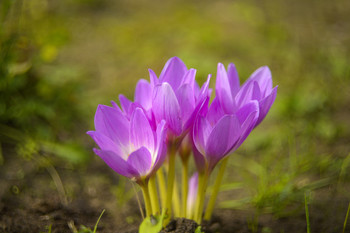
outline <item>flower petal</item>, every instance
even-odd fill
[[[126,115],[127,114],[129,113],[129,109],[132,103],[132,101],[131,101],[123,95],[121,93],[119,96],[119,100],[123,111]]]
[[[152,162],[152,158],[150,153],[147,148],[143,147],[142,147],[137,150],[131,153],[128,158],[127,163],[135,170],[136,170],[139,175],[139,177],[143,177],[149,174],[151,168]]]
[[[186,65],[177,57],[173,57],[168,60],[163,69],[160,75],[159,80],[161,82],[168,82],[175,91],[179,87],[183,80],[185,74],[187,70]]]
[[[250,76],[251,77],[247,80],[253,80],[258,82],[261,92],[262,96],[265,97],[272,88],[272,78],[270,69],[266,66],[264,66],[259,68]]]
[[[241,129],[239,121],[235,115],[226,115],[219,120],[219,121],[214,127],[206,143],[205,154],[207,158],[209,166],[209,169],[213,169],[217,162],[225,156],[236,142],[240,135]]]
[[[126,146],[129,145],[129,123],[125,116],[120,112],[116,109],[108,106],[103,105],[99,105],[96,112],[95,117],[95,127],[96,131],[107,136],[118,145],[122,145]]]
[[[211,104],[208,112],[206,117],[210,123],[211,124],[213,125],[217,123],[225,114],[225,113],[220,104],[219,98],[215,97]]]
[[[167,148],[166,143],[166,134],[167,130],[166,128],[166,124],[165,120],[162,120],[158,126],[156,132],[157,137],[156,150],[154,154],[155,158],[152,158],[153,164],[152,173],[156,172],[163,163],[166,157],[166,152]]]
[[[184,76],[183,81],[180,86],[184,85],[185,84],[189,84],[192,90],[194,90],[195,80],[196,70],[192,68],[190,69],[186,72]]]
[[[228,66],[228,69],[227,74],[230,85],[231,93],[233,101],[240,88],[240,83],[238,73],[234,64],[232,63],[231,62]]]
[[[146,80],[142,79],[140,80],[139,80],[136,86],[135,92],[134,101],[140,104],[143,108],[147,110],[151,108],[152,106],[152,88],[150,84]]]
[[[167,123],[168,126],[172,133],[178,136],[182,133],[182,129],[181,112],[179,104],[175,94],[173,90],[169,84],[165,82],[155,87],[153,102],[152,104],[154,113],[157,123],[164,119]]]
[[[197,120],[195,122],[193,129],[193,138],[194,144],[197,149],[201,154],[205,155],[205,147],[210,134],[212,131],[212,127],[208,120],[204,117],[202,116],[198,116]]]
[[[110,151],[99,150],[94,148],[93,151],[94,149],[95,154],[96,154],[104,160],[104,162],[116,172],[119,174],[129,178],[131,178],[137,175],[137,171],[126,162],[128,161],[126,161],[118,155]]]
[[[178,88],[177,92],[176,90],[176,95],[181,111],[181,116],[182,120],[186,122],[193,112],[195,107],[195,102],[193,88],[191,88],[190,84],[185,84]]]
[[[259,118],[256,124],[256,126],[261,123],[261,122],[265,117],[270,109],[275,100],[277,92],[277,90],[278,86],[276,86],[271,92],[270,94],[261,100],[259,102],[260,109],[259,112]]]
[[[145,147],[152,152],[156,149],[155,148],[154,134],[151,127],[149,122],[144,112],[141,108],[136,108],[133,112],[131,117],[130,124],[130,141],[135,149],[137,149],[143,146]]]
[[[111,151],[114,153],[120,155],[125,161],[127,158],[128,152],[124,150],[120,144],[119,145],[114,142],[108,137],[98,132],[94,131],[88,131],[87,134],[91,136],[96,143],[101,149],[102,150],[107,151]]]
[[[159,81],[155,73],[152,69],[148,69],[150,78],[150,83],[152,88],[154,88],[159,82]]]
[[[219,62],[217,67],[216,86],[216,94],[221,104],[221,105],[226,113],[231,114],[234,109],[234,100],[231,93],[230,84],[224,65],[220,63]]]
[[[257,81],[253,80],[247,82],[239,91],[237,94],[236,98],[235,98],[237,105],[241,107],[247,103],[252,100],[260,100],[261,96],[261,93],[259,85]]]

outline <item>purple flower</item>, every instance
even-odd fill
[[[198,189],[198,174],[197,172],[193,174],[189,181],[188,187],[189,185],[189,190],[187,198],[187,216],[193,217],[197,195]]]
[[[270,70],[267,66],[261,67],[255,71],[245,83],[240,87],[239,77],[234,64],[230,63],[226,72],[225,68],[223,64],[219,63],[217,68],[216,91],[217,96],[220,103],[225,113],[231,114],[237,111],[241,107],[247,103],[252,100],[257,100],[259,103],[259,117],[256,126],[263,120],[268,112],[274,101],[276,97],[277,90],[277,86],[272,89],[272,79]]]
[[[129,118],[132,111],[138,107],[144,110],[153,127],[165,119],[168,129],[169,138],[180,138],[184,137],[193,125],[195,117],[209,95],[208,85],[209,87],[210,74],[201,89],[195,80],[196,69],[187,69],[186,65],[177,57],[173,57],[167,61],[158,79],[155,73],[149,68],[150,82],[143,79],[139,80],[136,86],[134,98],[134,103],[127,99],[125,96],[121,95],[119,97],[122,109],[125,115]]]
[[[137,107],[130,113],[130,119],[121,111],[117,105],[111,107],[103,105],[99,105],[95,115],[95,131],[91,131],[87,132],[96,142],[100,149],[94,149],[94,152],[104,160],[106,164],[118,173],[139,182],[146,180],[161,166],[164,161],[166,153],[165,139],[166,135],[165,121],[161,121],[154,131],[143,109]]]

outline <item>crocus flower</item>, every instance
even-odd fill
[[[111,107],[103,105],[99,105],[95,115],[95,131],[91,131],[87,132],[96,142],[100,149],[94,149],[94,152],[103,159],[105,163],[118,173],[140,183],[147,181],[150,176],[155,173],[157,169],[161,166],[164,161],[166,152],[165,140],[166,134],[165,121],[161,121],[157,126],[155,130],[153,130],[147,117],[143,109],[136,107],[130,115],[130,119],[120,110],[118,106]]]
[[[189,185],[189,190],[187,198],[187,213],[185,214],[191,218],[192,218],[194,214],[195,204],[197,196],[198,188],[198,173],[196,172],[197,173],[193,174],[189,181],[188,187]]]
[[[272,89],[272,83],[271,72],[267,66],[261,67],[255,71],[245,83],[240,87],[239,77],[234,64],[232,63],[228,65],[227,73],[223,64],[219,63],[217,68],[216,91],[217,96],[221,106],[222,106],[224,112],[230,114],[235,112],[241,107],[251,100],[257,100],[259,103],[259,117],[256,123],[256,127],[263,120],[268,112],[274,101],[276,97],[277,90],[277,86]]]

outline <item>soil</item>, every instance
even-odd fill
[[[14,232],[18,233],[39,232],[50,232],[54,233],[63,232],[73,232],[87,228],[93,229],[96,222],[102,210],[107,209],[98,225],[97,232],[120,232],[125,233],[138,232],[138,226],[141,221],[138,205],[135,197],[122,203],[118,203],[118,198],[112,190],[121,179],[115,174],[101,161],[94,159],[87,168],[79,167],[55,166],[66,191],[67,203],[61,200],[56,186],[46,168],[39,165],[33,160],[25,160],[21,158],[4,154],[5,164],[1,166],[0,173],[0,232]],[[288,216],[277,218],[270,214],[262,214],[257,218],[253,211],[244,210],[216,209],[212,221],[203,223],[202,231],[211,233],[218,232],[234,232],[238,233],[253,232],[282,232],[287,233],[306,232],[306,222],[304,210],[302,204],[299,210]],[[309,206],[311,232],[324,233],[342,232],[346,213],[350,198],[335,192],[333,187],[328,187],[319,193]],[[161,232],[194,232],[198,225],[193,221],[185,219],[175,219]],[[345,232],[350,232],[350,226],[349,221]],[[132,188],[128,182],[125,191]]]

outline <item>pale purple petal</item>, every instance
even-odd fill
[[[139,177],[142,177],[148,175],[150,172],[151,167],[152,163],[152,157],[150,153],[147,148],[143,147],[142,147],[137,150],[131,153],[128,158],[127,163],[137,171],[139,175]]]
[[[202,116],[198,116],[193,128],[193,138],[194,144],[197,149],[201,154],[205,155],[205,149],[207,141],[212,131],[212,127],[211,125],[206,118]]]
[[[253,80],[258,82],[262,95],[264,98],[272,88],[272,78],[270,69],[266,66],[258,68],[250,77],[249,80]]]
[[[126,117],[120,112],[116,109],[108,106],[103,105],[99,105],[96,112],[95,117],[95,127],[96,131],[107,136],[108,137],[117,144],[128,145],[129,141],[129,123]]]
[[[154,71],[150,69],[148,69],[150,78],[150,83],[152,88],[154,88],[159,82],[159,81]]]
[[[216,84],[216,94],[225,112],[231,114],[234,108],[235,104],[234,105],[234,100],[231,93],[230,84],[225,68],[222,63],[218,63],[217,69]]]
[[[228,66],[228,69],[227,74],[230,85],[231,93],[233,101],[240,88],[240,83],[238,73],[234,64],[232,63],[231,62]]]
[[[225,113],[220,104],[219,98],[215,97],[211,104],[208,112],[206,117],[211,124],[213,125],[217,123],[225,114]]]
[[[182,133],[182,129],[181,112],[179,104],[175,94],[173,90],[169,84],[165,82],[155,87],[155,95],[153,99],[153,111],[156,121],[159,122],[164,119],[167,123],[168,127],[172,133],[178,136]]]
[[[260,100],[261,96],[261,93],[259,85],[257,81],[253,80],[252,80],[248,82],[247,82],[239,91],[235,99],[238,106],[240,107],[244,105],[248,102],[252,100]]]
[[[117,144],[111,140],[111,139],[104,135],[98,132],[94,131],[88,131],[87,134],[91,136],[96,143],[100,148],[102,150],[107,151],[111,151],[114,153],[120,155],[125,161],[127,158],[128,154],[120,144]]]
[[[188,70],[184,76],[183,81],[180,86],[181,86],[185,84],[189,84],[192,90],[194,91],[195,80],[196,70],[192,68]],[[194,93],[193,94],[194,96]]]
[[[129,109],[132,103],[132,101],[131,101],[123,95],[121,93],[119,96],[119,100],[123,111],[126,115],[127,114],[129,113]]]
[[[178,57],[174,57],[170,59],[169,59],[165,65],[160,75],[159,80],[161,82],[165,82],[169,83],[171,87],[175,90],[179,87],[183,80],[185,74],[187,70],[186,66]]]
[[[190,84],[184,84],[176,91],[176,95],[181,111],[181,116],[182,120],[186,122],[192,114],[194,110],[195,106],[195,101],[194,97],[193,88],[191,88]]]
[[[167,130],[166,128],[166,124],[165,120],[162,120],[158,126],[156,132],[156,137],[157,135],[156,141],[157,139],[156,146],[156,150],[154,154],[155,157],[156,155],[156,158],[152,158],[152,160],[154,164],[152,170],[152,172],[156,172],[162,164],[163,164],[166,157],[167,146],[166,145],[166,134]]]
[[[198,172],[203,173],[205,171],[206,167],[206,160],[204,156],[204,154],[200,153],[197,149],[195,145],[193,148],[193,156],[196,166]]]
[[[122,113],[122,111],[118,105],[118,104],[113,101],[111,101],[112,106],[119,112]]]
[[[240,135],[241,129],[239,121],[235,115],[226,115],[222,117],[212,130],[206,142],[205,153],[208,160],[209,168],[213,169],[217,162],[225,156],[236,142]]]
[[[248,103],[238,110],[236,114],[237,118],[238,118],[241,125],[241,136],[239,140],[234,147],[233,150],[237,149],[244,141],[248,136],[250,133],[254,128],[257,122],[259,114],[259,106],[258,101],[254,100]]]
[[[190,178],[188,186],[189,187],[188,191],[187,204],[187,213],[185,214],[191,218],[193,218],[193,214],[194,214],[196,200],[197,196],[198,184],[198,174],[197,172]]]
[[[118,155],[110,151],[99,150],[94,148],[93,151],[94,149],[95,154],[96,154],[104,160],[104,162],[116,172],[121,175],[125,176],[129,178],[135,177],[137,175],[137,171],[126,162],[128,161],[126,161]]]
[[[140,80],[139,80],[136,86],[135,92],[134,101],[140,104],[143,108],[147,110],[151,108],[152,106],[152,88],[150,83],[143,79],[142,79]]]
[[[260,109],[259,112],[259,118],[256,124],[256,125],[260,124],[260,122],[264,119],[271,107],[274,102],[276,97],[277,91],[278,86],[276,86],[271,92],[270,94],[261,100],[259,102]]]
[[[130,141],[135,149],[137,149],[143,146],[147,148],[149,150],[153,152],[155,149],[154,133],[153,132],[149,122],[144,112],[141,108],[136,108],[132,114],[130,122]]]

